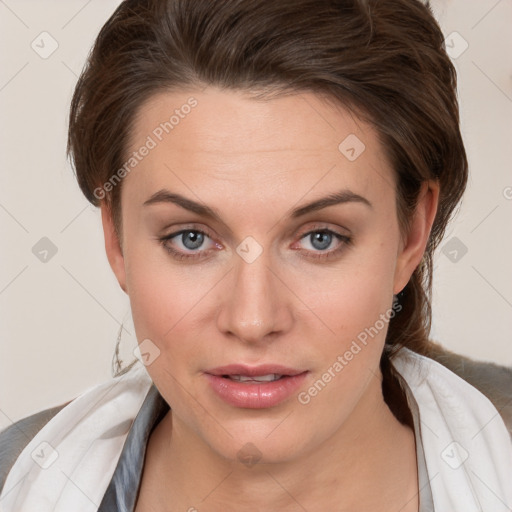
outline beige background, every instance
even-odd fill
[[[105,256],[99,214],[81,195],[65,157],[67,109],[76,80],[95,35],[119,2],[112,0],[0,0],[0,33],[2,52],[0,66],[0,169],[0,224],[2,244],[0,254],[0,428],[35,411],[68,401],[97,383],[110,379],[110,364],[119,326],[124,321],[130,333],[129,304],[111,272]],[[433,336],[451,349],[470,356],[512,366],[510,335],[512,328],[512,174],[512,91],[510,67],[512,4],[509,0],[455,0],[433,3],[459,72],[463,132],[470,161],[471,183],[459,214],[446,236],[447,247],[438,254],[436,269]],[[48,238],[57,254],[49,252],[45,263],[33,254],[51,246],[41,238]],[[124,350],[129,355],[136,340],[126,335]]]

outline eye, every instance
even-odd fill
[[[186,249],[193,250],[200,248],[203,244],[206,236],[204,233],[196,231],[186,231],[178,235],[178,240]]]
[[[317,250],[323,251],[329,248],[334,240],[334,234],[324,231],[318,231],[310,233],[303,238],[308,241],[313,248]]]
[[[208,234],[203,231],[195,229],[184,229],[161,238],[160,242],[163,246],[171,255],[177,259],[198,258],[206,256],[207,251],[218,245],[212,240]]]
[[[301,245],[305,252],[310,253],[309,256],[315,258],[330,258],[338,255],[351,243],[351,239],[349,236],[343,235],[332,230],[323,228],[310,231],[303,235],[298,243]]]

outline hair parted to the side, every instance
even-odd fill
[[[444,37],[428,6],[416,0],[127,0],[122,2],[100,32],[76,87],[70,110],[68,148],[80,187],[89,201],[98,207],[100,200],[94,191],[107,182],[126,160],[128,138],[140,106],[155,93],[171,89],[196,89],[211,85],[229,89],[256,91],[264,96],[279,93],[311,91],[325,96],[373,124],[397,177],[397,210],[402,230],[406,231],[422,184],[427,180],[438,180],[440,187],[439,207],[422,264],[416,270],[399,298],[402,309],[390,322],[381,366],[384,375],[383,394],[392,385],[390,359],[402,345],[420,353],[428,355],[431,312],[432,259],[450,218],[464,192],[467,180],[467,160],[460,132],[455,70],[444,48]],[[118,232],[122,236],[120,193],[121,183],[100,198],[111,210]]]

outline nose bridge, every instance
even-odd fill
[[[271,263],[267,253],[260,254],[254,259],[245,257],[243,251],[244,245],[240,244],[238,251],[241,256],[236,256],[234,270],[228,287],[226,300],[222,301],[222,309],[219,319],[220,323],[219,328],[224,332],[229,332],[245,342],[257,342],[262,340],[268,335],[285,329],[287,315],[285,311],[285,305],[279,289],[279,284],[269,267]]]

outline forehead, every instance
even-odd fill
[[[208,88],[202,91],[179,91],[160,93],[152,97],[140,108],[132,129],[128,155],[145,145],[152,147],[125,179],[133,183],[130,194],[136,194],[142,202],[147,195],[166,185],[184,190],[200,191],[214,199],[216,193],[225,194],[229,185],[233,194],[255,195],[271,197],[273,193],[288,194],[292,191],[295,200],[309,190],[314,194],[314,189],[351,188],[357,193],[373,196],[375,200],[383,200],[382,187],[388,187],[387,195],[394,196],[394,178],[377,135],[373,128],[344,109],[316,94],[308,92],[285,95],[267,99],[257,99],[245,92]]]

